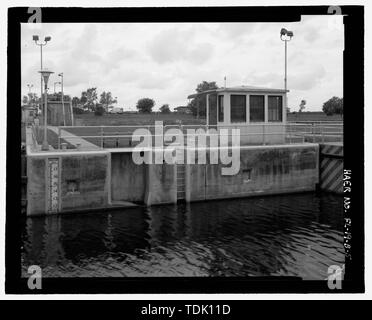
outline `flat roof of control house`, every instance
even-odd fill
[[[235,86],[237,87],[221,88],[215,89],[189,95],[187,98],[190,99],[194,98],[199,95],[206,94],[224,92],[260,92],[281,93],[285,93],[290,91],[288,90],[262,87],[250,86]]]

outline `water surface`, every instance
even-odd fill
[[[22,251],[22,273],[26,276],[27,266],[35,264],[42,267],[44,277],[108,277],[197,276],[299,276],[305,279],[326,279],[328,266],[335,264],[342,265],[344,261],[343,234],[342,197],[324,194],[307,193],[294,195],[272,196],[172,205],[89,213],[54,215],[43,217],[27,218],[25,222]]]

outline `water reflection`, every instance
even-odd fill
[[[299,194],[292,195],[216,201],[145,208],[136,208],[109,212],[30,218],[26,220],[23,245],[23,273],[31,263],[42,266],[44,276],[230,276],[294,275],[309,279],[326,279],[328,266],[332,264],[342,264],[344,260],[343,239],[342,198],[329,195]]]

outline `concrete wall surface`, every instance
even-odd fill
[[[190,201],[238,197],[242,197],[263,194],[275,194],[314,190],[318,181],[318,145],[309,144],[298,146],[284,146],[246,147],[242,147],[241,152],[240,170],[237,175],[227,176],[221,175],[221,170],[224,166],[220,164],[190,165],[189,189],[190,195]]]
[[[108,203],[108,156],[104,155],[94,155],[90,156],[86,155],[79,156],[61,157],[62,162],[61,171],[61,211],[75,210],[75,208],[82,209],[86,209],[100,207],[107,207]],[[74,192],[72,189],[75,182],[77,183],[77,191]]]
[[[108,206],[109,192],[109,153],[93,154],[69,154],[57,153],[59,154],[48,156],[34,156],[28,155],[27,160],[27,174],[28,178],[27,191],[27,197],[28,201],[27,212],[28,215],[46,214],[50,212],[50,203],[54,201],[58,212],[90,209],[91,208],[105,208]],[[56,170],[56,180],[52,182],[49,164],[50,159],[54,159],[58,165],[58,170]],[[57,190],[55,196],[51,192],[54,183]]]
[[[124,153],[112,153],[111,158],[111,179],[112,201],[124,201],[143,202],[145,194],[145,185],[146,181],[145,172],[145,164],[139,165],[135,164],[132,159],[132,153],[126,152]]]
[[[146,165],[146,190],[145,201],[144,201],[147,205],[162,204],[177,203],[177,186],[176,165],[163,163],[164,164],[154,164]]]

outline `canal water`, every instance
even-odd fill
[[[46,217],[26,218],[24,227],[22,251],[22,274],[26,277],[28,265],[41,265],[44,277],[108,277],[197,276],[299,276],[305,279],[326,279],[328,266],[335,264],[340,265],[344,264],[342,197],[328,194],[303,193],[291,195],[259,197],[151,207],[79,214],[54,215]]]

